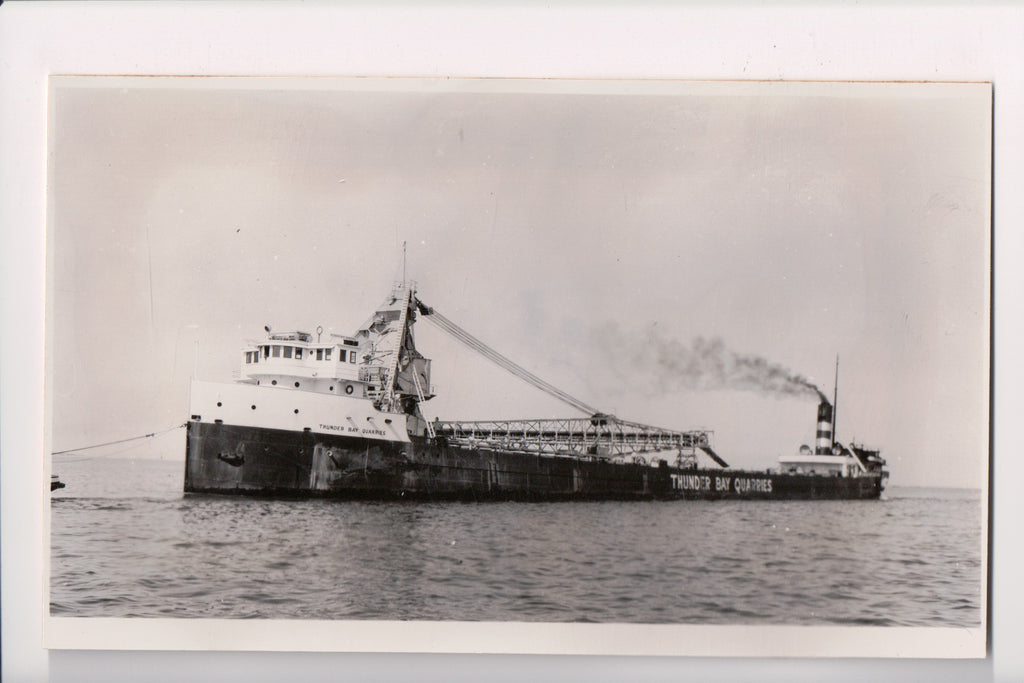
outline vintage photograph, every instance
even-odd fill
[[[49,79],[47,368],[50,469],[47,627],[68,619],[325,621],[794,627],[946,630],[968,633],[983,654],[987,619],[992,91],[988,83],[892,83],[283,78],[66,77]]]

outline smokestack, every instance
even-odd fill
[[[818,407],[816,443],[815,455],[826,455],[831,454],[833,443],[833,409],[831,404],[827,400],[823,394]]]

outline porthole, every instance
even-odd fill
[[[332,393],[334,390],[334,386],[330,386],[329,389]]]
[[[218,406],[216,407],[222,407],[222,402],[218,401],[216,405]]]
[[[293,383],[296,388],[300,387],[300,382],[297,381]]]
[[[346,394],[352,395],[353,391],[353,386],[351,385],[347,385],[345,390]]]
[[[256,406],[255,405],[251,405],[251,409],[254,410],[256,409]]]
[[[294,409],[293,413],[298,414],[299,412],[299,410],[298,409]]]
[[[272,380],[272,385],[277,385],[277,380]]]

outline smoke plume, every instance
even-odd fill
[[[624,358],[631,374],[648,378],[662,391],[685,390],[693,391],[730,389],[756,392],[777,397],[796,397],[828,400],[813,382],[780,364],[772,362],[758,355],[739,353],[728,348],[720,338],[695,337],[688,344],[675,339],[667,338],[654,327],[648,329],[639,343],[634,342]]]

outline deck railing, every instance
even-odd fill
[[[699,447],[709,445],[712,432],[704,430],[673,431],[607,418],[570,418],[492,421],[435,421],[432,426],[437,436],[446,438],[449,442],[504,450],[570,456],[593,456],[609,458],[621,456],[651,454],[669,451],[694,454]]]

